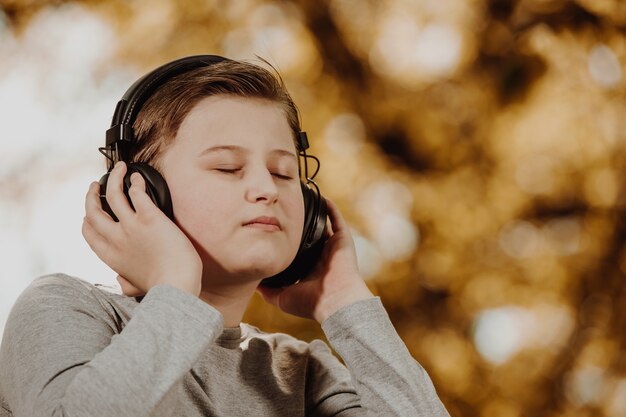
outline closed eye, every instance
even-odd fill
[[[217,171],[227,174],[235,174],[241,171],[243,169],[241,168],[230,169],[220,168],[216,168]],[[282,180],[289,180],[293,179],[293,177],[276,173],[271,173],[271,175]]]
[[[272,173],[272,175],[280,179],[285,180],[291,180],[292,178],[292,177],[276,173]]]
[[[241,171],[241,168],[231,169],[217,168],[216,170],[220,172],[225,173],[233,174],[238,172]]]

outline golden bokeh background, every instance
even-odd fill
[[[30,33],[28,27],[44,13],[79,9],[98,16],[111,28],[116,43],[110,59],[100,64],[101,73],[130,64],[143,72],[182,55],[212,53],[253,61],[257,53],[277,67],[299,107],[315,154],[323,161],[317,180],[323,193],[335,201],[354,230],[361,269],[371,289],[381,297],[396,328],[415,358],[426,368],[451,416],[486,417],[626,416],[626,175],[626,3],[622,0],[303,0],[299,1],[257,0],[165,0],[53,1],[1,0],[4,26],[17,39]],[[316,323],[283,315],[255,296],[245,319],[265,330],[287,332],[307,340],[324,336]],[[5,175],[0,198],[18,198]],[[38,53],[54,55],[61,44]],[[127,85],[110,93],[119,98]],[[103,136],[88,145],[95,150]]]

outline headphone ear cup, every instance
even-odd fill
[[[131,185],[130,178],[133,172],[138,172],[145,180],[147,194],[158,208],[171,219],[174,220],[171,196],[169,189],[165,180],[159,172],[148,164],[142,163],[131,163],[127,165],[127,172],[124,177],[123,182],[123,191],[127,198],[132,208],[134,209],[132,202],[129,195],[129,189]],[[106,199],[106,188],[108,183],[109,173],[106,173],[100,180],[100,198],[103,209],[116,221],[118,220],[109,205]]]
[[[320,194],[307,184],[301,182],[301,186],[305,204],[305,224],[304,229],[305,233],[301,243],[301,249],[308,250],[321,240],[326,241],[327,220],[328,210],[325,199]]]
[[[140,173],[145,180],[146,186],[146,192],[151,199],[160,210],[169,218],[174,221],[173,206],[170,191],[168,186],[164,178],[156,169],[149,165],[144,163],[131,163],[127,174],[124,179],[125,186],[123,187],[126,189],[130,187],[130,175],[134,172]]]
[[[325,199],[307,184],[301,182],[301,186],[303,194],[305,214],[303,233],[298,251],[292,263],[283,271],[278,274],[263,280],[260,284],[268,287],[277,288],[284,287],[295,283],[309,274],[313,269],[321,257],[324,245],[327,239],[326,229],[327,211],[327,207]]]

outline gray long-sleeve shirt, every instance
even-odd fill
[[[342,365],[323,341],[307,343],[284,334],[269,334],[243,323],[237,328],[224,328],[221,313],[196,297],[169,285],[156,285],[140,301],[66,275],[56,274],[37,278],[20,296],[11,310],[0,349],[0,417],[193,416],[448,416],[426,372],[411,356],[394,329],[379,299],[374,298],[357,302],[338,310],[321,325],[332,346],[344,360],[347,366]]]

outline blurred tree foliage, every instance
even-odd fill
[[[338,0],[313,1],[225,0],[113,0],[77,2],[107,18],[118,34],[118,63],[129,63],[145,70],[185,54],[214,53],[249,59],[258,54],[276,65],[298,104],[313,147],[323,164],[318,179],[324,193],[336,201],[354,228],[362,268],[371,288],[380,295],[395,325],[410,350],[431,375],[441,397],[453,416],[513,417],[524,416],[626,416],[626,260],[625,181],[626,129],[624,65],[626,61],[626,3],[621,0]],[[288,332],[305,339],[323,337],[317,325],[281,314],[255,297],[245,319],[266,330]],[[1,0],[2,8],[17,35],[42,8],[67,7],[76,2],[58,1]]]

